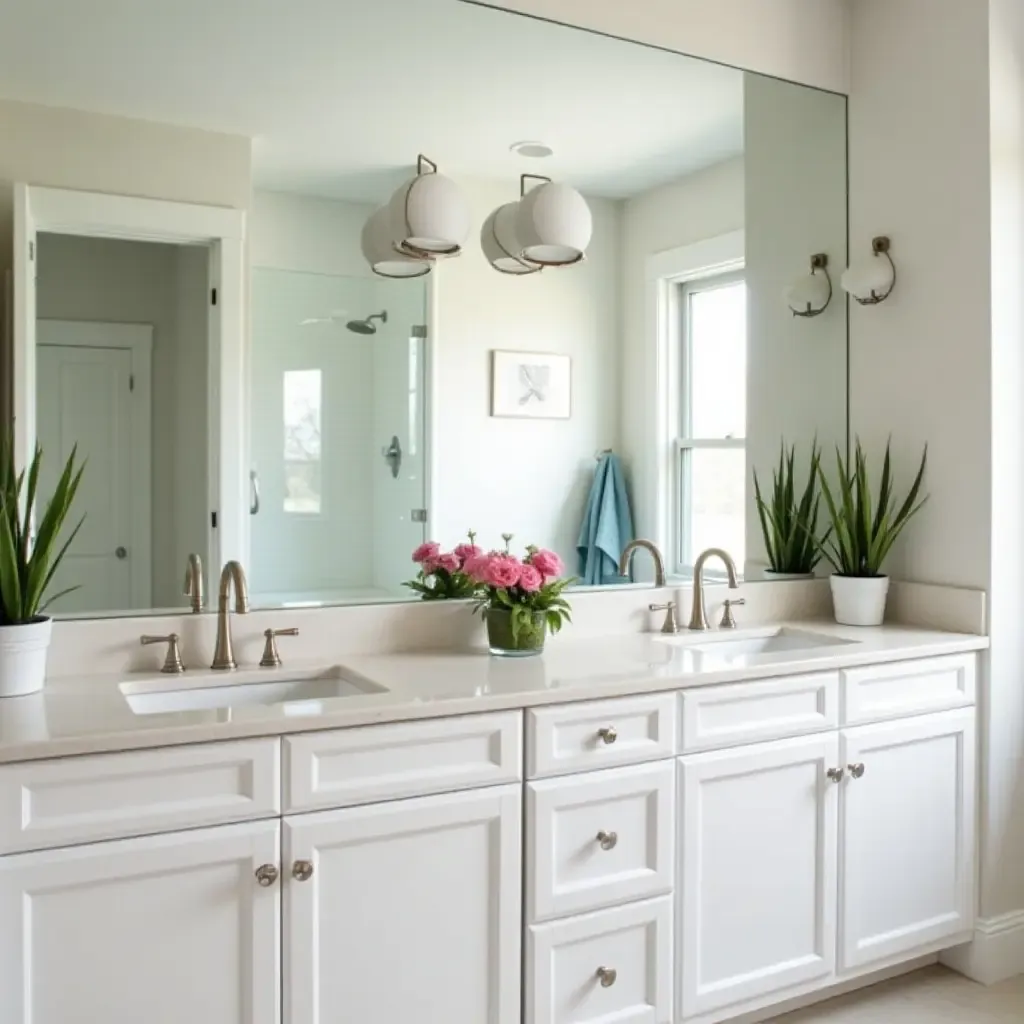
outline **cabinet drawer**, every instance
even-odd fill
[[[0,854],[39,849],[273,816],[280,813],[279,740],[270,738],[10,764],[0,767]]]
[[[520,712],[497,713],[310,733],[284,738],[286,812],[346,806],[520,781],[522,777],[522,728]]]
[[[527,872],[528,914],[532,923],[671,892],[673,878],[674,762],[666,761],[530,783],[527,788]]]
[[[584,1024],[613,1021],[617,1024],[672,1024],[672,899],[667,897],[529,928],[526,970],[526,1024]]]
[[[528,777],[535,778],[667,758],[674,755],[677,712],[677,698],[673,692],[580,703],[531,710],[527,712]]]
[[[722,686],[697,688],[682,692],[682,749],[684,753],[784,738],[837,728],[839,723],[839,676],[836,671]]]
[[[842,672],[842,705],[843,723],[849,725],[897,718],[915,714],[952,709],[973,705],[976,700],[976,654],[967,654],[913,661],[906,661],[846,670]]]

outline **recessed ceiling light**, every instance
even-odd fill
[[[553,150],[550,146],[538,141],[531,141],[527,140],[514,143],[510,146],[510,150],[518,155],[530,158],[545,158],[553,155]]]

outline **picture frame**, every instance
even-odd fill
[[[505,418],[544,419],[571,419],[572,389],[571,357],[563,354],[521,351],[492,350],[491,381],[491,416]]]

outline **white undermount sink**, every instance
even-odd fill
[[[121,683],[120,689],[132,711],[138,715],[285,704],[298,704],[297,711],[301,709],[301,702],[316,701],[386,692],[386,688],[361,680],[357,681],[344,676],[340,670],[334,668],[324,671],[282,674],[280,670],[271,670],[275,677],[267,678],[267,670],[245,670],[240,672],[173,675]]]
[[[783,627],[746,632],[741,636],[722,634],[713,637],[697,634],[687,634],[659,637],[662,642],[678,646],[710,660],[731,662],[764,656],[805,652],[827,653],[829,648],[848,645],[858,642],[820,633]]]

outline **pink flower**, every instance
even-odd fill
[[[564,565],[560,557],[550,550],[541,549],[534,552],[530,558],[530,563],[546,578],[559,577],[564,571]]]
[[[490,558],[485,581],[490,586],[501,589],[511,588],[519,582],[523,568],[522,563],[512,555],[500,554]]]
[[[435,570],[441,569],[451,574],[460,570],[462,563],[459,557],[454,553],[445,553],[440,555],[434,560]]]
[[[526,564],[522,566],[518,583],[519,587],[524,591],[528,593],[533,593],[538,591],[543,586],[544,578],[539,570],[533,564]]]
[[[476,582],[483,583],[487,581],[488,570],[491,557],[485,553],[481,552],[466,559],[461,569]]]
[[[468,564],[470,559],[481,556],[484,552],[479,547],[473,544],[461,543],[455,547],[454,554],[460,561],[461,565],[464,566]]]
[[[415,549],[412,555],[413,562],[422,564],[437,558],[440,553],[440,546],[437,542],[429,541],[422,544]]]

